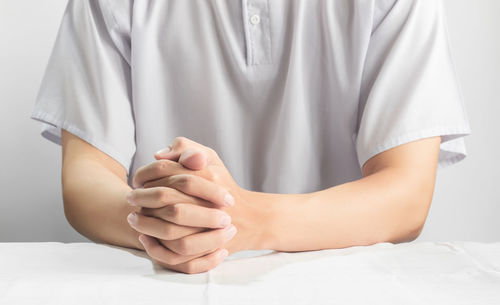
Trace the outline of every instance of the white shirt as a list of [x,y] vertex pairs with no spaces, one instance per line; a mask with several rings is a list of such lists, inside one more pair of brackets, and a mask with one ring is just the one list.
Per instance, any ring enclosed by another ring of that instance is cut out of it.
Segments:
[[465,158],[464,137],[470,130],[452,57],[443,6],[440,0],[206,0],[202,1],[168,0],[101,0],[91,1],[69,0],[31,118],[43,122],[42,136],[60,145],[61,128],[68,130],[112,157],[126,167],[130,182],[137,168],[154,161],[154,152],[169,145],[176,136],[184,136],[216,150],[239,185],[250,190],[280,193],[299,193],[315,191],[362,178],[361,166],[374,155],[399,145],[431,136],[442,136],[439,159],[440,168]]

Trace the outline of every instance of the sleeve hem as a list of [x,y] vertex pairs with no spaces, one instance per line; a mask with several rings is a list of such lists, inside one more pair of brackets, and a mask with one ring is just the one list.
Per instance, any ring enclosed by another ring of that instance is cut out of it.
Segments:
[[128,178],[129,172],[130,162],[124,157],[114,148],[110,146],[103,141],[77,127],[76,125],[62,120],[58,120],[48,113],[41,111],[37,111],[32,113],[30,118],[43,123],[40,133],[43,137],[52,142],[59,145],[62,145],[61,133],[61,129],[64,129],[80,138],[108,155],[121,164],[125,169]]
[[[462,126],[460,127],[441,127],[418,131],[404,134],[396,138],[389,140],[378,145],[373,146],[373,148],[367,149],[365,153],[361,152],[358,155],[360,168],[362,168],[365,162],[374,156],[380,153],[403,144],[429,137],[440,136],[442,137],[442,141],[440,145],[440,155],[438,164],[438,168],[443,168],[463,160],[466,156],[465,146],[463,144],[460,150],[456,148],[450,150],[443,147],[443,144],[463,137],[472,133],[468,126]],[[359,146],[357,151],[360,151]]]

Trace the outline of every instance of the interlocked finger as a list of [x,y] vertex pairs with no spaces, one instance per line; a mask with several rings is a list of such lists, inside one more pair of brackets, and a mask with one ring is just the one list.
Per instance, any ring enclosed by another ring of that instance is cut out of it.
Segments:
[[233,238],[237,231],[236,227],[233,224],[223,229],[215,229],[194,234],[179,239],[164,241],[165,246],[172,251],[181,255],[195,255],[209,251],[213,251],[221,247],[232,238]]
[[[201,253],[197,255],[186,256],[184,255],[180,255],[163,246],[157,239],[146,235],[141,235],[139,238],[144,247],[146,252],[150,257],[171,269],[188,273],[204,272],[205,268],[215,267],[221,261],[213,261],[213,259],[208,259],[207,261],[203,262],[199,260],[194,263],[190,263],[185,266],[179,266],[179,264],[185,264],[191,261],[196,260],[210,253],[210,252]],[[170,267],[178,266],[174,268]]]
[[154,187],[142,189],[142,188],[135,189],[130,192],[127,197],[128,202],[133,205],[145,208],[160,208],[169,205],[181,202],[193,204],[203,206],[214,206],[209,202],[199,198],[187,195],[180,191],[173,188],[162,186],[158,186]]
[[188,236],[193,234],[202,232],[206,230],[205,228],[197,227],[190,227],[178,225],[173,223],[167,222],[161,219],[155,217],[145,216],[138,213],[130,213],[127,219],[132,228],[141,233],[165,240],[174,240]]
[[191,204],[177,203],[176,204],[168,205],[164,207],[155,209],[150,209],[142,208],[140,214],[151,216],[162,219],[169,222],[184,226],[211,228],[222,228],[228,226],[231,222],[231,217],[225,212],[219,209],[213,208],[209,208]]
[[230,193],[220,185],[199,176],[188,174],[177,174],[179,175],[166,176],[153,181],[148,182],[144,184],[145,189],[157,186],[162,186],[172,188],[191,196],[197,197],[220,206],[229,206],[234,205],[234,199]]

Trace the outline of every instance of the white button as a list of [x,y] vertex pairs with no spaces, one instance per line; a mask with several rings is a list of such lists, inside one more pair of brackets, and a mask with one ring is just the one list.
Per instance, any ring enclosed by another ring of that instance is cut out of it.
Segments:
[[260,21],[260,16],[258,15],[252,15],[250,18],[250,23],[254,25],[258,24]]

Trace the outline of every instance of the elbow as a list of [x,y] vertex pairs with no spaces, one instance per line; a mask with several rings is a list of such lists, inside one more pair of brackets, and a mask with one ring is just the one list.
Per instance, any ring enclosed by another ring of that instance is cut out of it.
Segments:
[[63,203],[64,213],[65,217],[69,224],[73,226],[72,221],[73,221],[72,212],[70,201],[70,196],[68,191],[63,181],[62,187],[62,191]]
[[63,190],[63,196],[64,214],[66,219],[72,228],[80,234],[86,238],[94,242],[99,243],[104,242],[96,236],[92,234],[85,222],[85,211],[80,208],[74,200],[70,199],[72,197],[65,195]]
[[411,242],[417,239],[420,235],[423,229],[424,225],[423,221],[421,224],[415,227],[411,228],[410,229],[406,234],[404,242]]
[[420,235],[423,229],[423,222],[421,225],[409,226],[408,225],[402,226],[392,230],[387,234],[385,238],[383,238],[378,242],[387,242],[395,244],[398,243],[402,243],[411,242],[417,239]]
[[434,189],[434,183],[429,183],[428,181],[424,181],[417,186],[418,187],[413,188],[409,198],[414,198],[414,200],[410,200],[408,204],[408,208],[406,212],[408,227],[406,231],[406,237],[408,243],[415,240],[420,236],[422,232],[429,212],[433,197]]
[[75,199],[75,194],[67,189],[69,188],[63,186],[63,192],[62,190],[63,200],[64,214],[67,221],[73,229],[87,238],[91,239],[86,232],[83,220],[84,220],[84,217],[82,209],[78,207],[78,205]]
[[429,179],[422,178],[413,180],[413,183],[407,182],[406,187],[402,193],[398,204],[403,208],[400,211],[401,215],[400,220],[398,223],[400,233],[398,237],[401,242],[411,242],[417,239],[421,235],[432,202],[434,190],[434,179]]
[[81,200],[82,194],[80,186],[70,180],[70,176],[64,175],[63,173],[62,180],[62,193],[64,213],[65,217],[67,221],[74,230],[88,238],[88,237],[85,233],[85,217],[86,211],[85,207],[81,204]]
[[406,198],[414,198],[414,200],[407,201],[406,204],[400,205],[404,208],[400,210],[400,216],[393,226],[388,238],[389,242],[396,243],[411,242],[417,239],[422,233],[432,200],[432,191],[431,193],[421,192],[419,196],[412,196]]
[[401,226],[391,231],[386,238],[382,239],[382,242],[387,242],[396,244],[397,243],[402,243],[411,242],[417,239],[420,235],[423,229],[423,223],[411,226],[407,225]]
[[77,231],[76,225],[76,221],[77,217],[75,215],[74,203],[73,203],[75,196],[73,191],[72,193],[72,186],[71,181],[68,176],[64,170],[64,165],[63,170],[61,178],[62,193],[64,213],[66,219],[71,226]]
[[76,219],[78,218],[75,214],[75,210],[72,203],[71,202],[71,196],[67,193],[69,192],[64,190],[66,189],[63,186],[63,200],[64,214],[66,219],[73,229],[74,229],[79,232],[77,225]]

